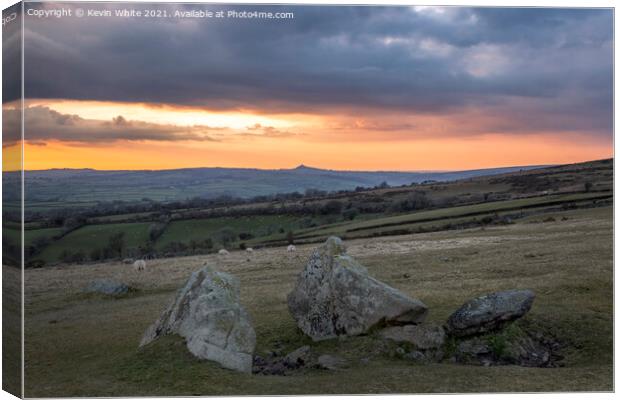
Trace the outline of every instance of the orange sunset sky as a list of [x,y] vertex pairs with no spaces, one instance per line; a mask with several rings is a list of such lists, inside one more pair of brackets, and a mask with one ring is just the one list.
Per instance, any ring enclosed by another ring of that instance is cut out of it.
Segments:
[[[26,79],[24,167],[31,170],[57,168],[134,169],[168,169],[194,167],[292,168],[300,164],[327,169],[352,170],[458,170],[505,166],[568,163],[613,157],[611,103],[611,14],[593,10],[514,10],[497,14],[493,9],[457,8],[412,8],[295,7],[296,20],[283,22],[201,24],[195,21],[146,22],[137,27],[120,21],[26,21]],[[5,157],[18,153],[19,101],[10,95],[3,104]]]
[[[127,120],[147,121],[156,124],[170,124],[190,130],[200,124],[227,127],[209,134],[213,140],[190,140],[168,141],[146,140],[133,141],[123,140],[105,141],[93,144],[76,141],[55,140],[25,142],[25,169],[74,168],[119,169],[167,169],[191,167],[211,167],[290,168],[302,164],[323,168],[353,170],[439,170],[472,169],[499,166],[566,163],[610,157],[612,148],[604,141],[596,142],[575,134],[546,132],[515,135],[492,132],[462,137],[447,135],[446,131],[466,129],[459,120],[468,116],[444,117],[423,116],[411,119],[421,122],[422,126],[413,139],[406,133],[364,127],[376,123],[375,118],[308,115],[269,115],[244,112],[221,113],[190,109],[156,109],[140,104],[97,103],[66,101],[47,101],[38,103],[62,113],[70,112],[97,121],[108,122],[121,115]],[[470,122],[468,129],[476,129],[475,122]]]

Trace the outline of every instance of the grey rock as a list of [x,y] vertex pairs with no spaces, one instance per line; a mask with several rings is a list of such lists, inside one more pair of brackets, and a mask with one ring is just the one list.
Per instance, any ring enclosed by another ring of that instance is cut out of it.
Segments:
[[263,366],[267,365],[267,361],[265,358],[258,355],[255,355],[253,361],[254,366]]
[[178,293],[175,299],[154,324],[148,328],[143,337],[140,346],[144,346],[159,337],[168,334],[177,334],[185,338],[188,350],[198,358],[215,361],[227,368],[244,372],[251,372],[256,339],[255,332],[250,322],[248,314],[239,303],[239,281],[231,275],[217,271],[206,265],[204,268],[193,273],[185,285]]
[[290,368],[285,365],[284,361],[281,359],[274,361],[266,362],[262,364],[257,363],[255,358],[254,366],[253,364],[252,372],[256,374],[267,375],[286,375],[286,373]]
[[549,366],[551,363],[551,349],[548,348],[542,340],[538,340],[537,339],[524,335],[508,341],[501,357],[501,360],[512,364],[516,364],[527,367],[534,367]]
[[507,336],[501,333],[464,338],[458,344],[454,355],[457,362],[464,364],[481,365],[518,365],[526,367],[554,367],[562,357],[557,354],[547,339],[539,339],[525,332],[516,331]]
[[423,353],[419,351],[415,350],[406,354],[402,357],[405,359],[418,362],[422,361],[426,361],[426,357],[424,353]]
[[380,331],[380,336],[397,342],[405,342],[413,344],[418,349],[424,350],[441,348],[445,341],[445,332],[442,326],[421,324],[419,325],[409,325],[388,327]]
[[502,328],[506,324],[523,316],[530,310],[535,296],[533,292],[529,290],[510,290],[506,291],[493,293],[474,299],[466,303],[462,306],[450,316],[447,322],[447,327],[450,334],[456,336],[465,336],[479,334]]
[[474,356],[478,356],[486,354],[491,354],[492,350],[488,343],[484,339],[475,338],[474,339],[466,340],[459,343],[457,347],[457,353],[461,355]]
[[252,371],[256,374],[269,375],[286,375],[295,370],[309,366],[313,366],[311,360],[311,348],[308,346],[303,346],[282,357],[273,353],[275,352],[270,352],[269,356],[265,358],[258,356],[254,356],[254,362]]
[[363,266],[346,253],[346,249],[340,238],[330,237],[325,243],[314,251],[299,277],[295,287],[288,297],[288,308],[302,331],[316,341],[343,336],[353,336],[365,333],[373,327],[382,324],[418,323],[423,321],[427,313],[427,306],[420,301],[409,297],[397,290],[371,277]]
[[129,292],[130,288],[128,285],[115,281],[108,279],[102,279],[100,280],[96,280],[90,283],[88,287],[85,290],[85,292],[90,293],[97,293],[106,295],[111,296],[118,296],[126,294]]
[[454,355],[457,363],[472,365],[489,365],[494,361],[495,356],[491,347],[486,339],[475,337],[463,341],[458,344]]
[[282,351],[278,349],[270,351],[269,355],[273,358],[276,357],[281,357],[282,355]]
[[322,369],[333,370],[338,370],[347,367],[347,362],[343,358],[336,356],[329,355],[325,354],[318,357],[317,366]]
[[294,366],[302,366],[308,363],[311,349],[310,346],[303,346],[299,348],[288,354],[284,358],[285,362],[289,365]]
[[445,352],[441,349],[430,349],[432,350],[428,350],[424,351],[425,360],[435,362],[440,362],[445,359]]

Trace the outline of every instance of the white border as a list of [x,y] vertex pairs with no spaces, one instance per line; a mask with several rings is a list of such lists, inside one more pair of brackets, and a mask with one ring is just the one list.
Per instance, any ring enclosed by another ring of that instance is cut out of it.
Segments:
[[[271,1],[245,0],[231,0],[227,1],[201,1],[207,4],[279,4],[360,5],[417,5],[444,6],[523,7],[545,7],[586,8],[601,7],[614,8],[614,22],[617,14],[614,2],[609,0],[562,0],[501,0],[476,0],[472,1],[460,0],[436,0],[414,1],[393,0],[389,1],[339,0],[335,1],[325,0],[292,0],[279,2]],[[547,399],[579,399],[585,396],[595,399],[606,399],[615,397],[614,393],[553,393],[547,394],[527,393],[525,394],[470,394],[448,395],[456,399],[474,399],[479,398],[486,399],[498,397],[515,400],[532,399],[539,396],[543,396]],[[208,397],[215,399],[292,399],[299,397],[310,399],[324,399],[335,398],[343,400],[349,400],[360,398],[360,396],[251,396],[246,397]],[[615,329],[617,317],[615,310],[619,308],[615,292],[616,285],[614,268],[614,389],[618,379],[618,371],[615,367],[615,361],[620,353],[617,343],[618,334]],[[615,181],[618,165],[614,162],[614,262],[618,251],[618,240],[615,234],[615,227],[620,220],[619,216],[615,212],[619,191]],[[437,398],[437,393],[428,395],[390,395],[372,396],[381,399],[406,398],[427,399]],[[618,112],[615,96],[619,87],[615,78],[618,64],[614,50],[614,136],[615,140],[615,120]],[[149,0],[134,0],[127,3],[185,3],[182,1]],[[11,394],[0,391],[0,400],[15,399]],[[0,0],[0,4],[3,9],[17,2],[16,1]],[[619,36],[614,25],[614,43],[618,42]],[[23,314],[23,282],[24,278],[22,269],[22,316]],[[22,181],[22,215],[23,211],[24,187]],[[68,2],[84,3],[84,1],[67,0],[59,2]],[[22,318],[22,344],[24,339],[24,324]],[[107,2],[104,0],[90,0],[87,2]],[[24,134],[23,129],[24,122],[22,113],[22,139]],[[22,66],[24,45],[22,40]],[[0,74],[2,56],[0,51]],[[157,399],[143,396],[143,399]],[[614,141],[614,154],[617,149]],[[22,148],[22,167],[24,161]],[[22,244],[24,234],[22,225]],[[0,166],[2,161],[2,157],[0,152]],[[1,202],[1,185],[0,187],[0,206]],[[0,362],[0,380],[2,375]],[[22,346],[22,361],[24,350]],[[22,94],[23,92],[23,78],[22,80]],[[22,375],[24,370],[22,363]],[[22,34],[24,28],[22,23]],[[0,125],[2,120],[0,114]],[[0,253],[2,247],[0,242]],[[0,296],[0,307],[2,301]]]

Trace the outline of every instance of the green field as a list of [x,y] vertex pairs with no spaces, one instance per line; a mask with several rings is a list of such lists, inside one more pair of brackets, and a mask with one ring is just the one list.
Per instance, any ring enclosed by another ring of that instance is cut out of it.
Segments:
[[[172,242],[180,242],[187,244],[191,241],[201,241],[211,237],[215,246],[222,246],[219,237],[219,232],[224,229],[231,231],[236,237],[230,246],[236,246],[243,241],[238,238],[239,233],[249,233],[256,237],[268,235],[279,232],[284,232],[298,227],[299,217],[274,215],[274,216],[227,217],[206,219],[173,221],[169,224],[162,235],[155,243],[156,249],[163,249]],[[112,235],[123,232],[126,249],[135,248],[146,245],[149,241],[149,228],[152,222],[141,222],[139,223],[114,223],[87,225],[70,233],[46,247],[36,258],[43,260],[47,263],[57,263],[64,251],[88,253],[94,249],[104,247]],[[61,232],[61,228],[26,230],[26,244],[38,236],[51,236]],[[8,230],[10,237],[14,240],[18,239],[19,230]]]
[[[566,205],[589,206],[602,199],[609,199],[611,192],[550,195],[453,207],[424,211],[405,213],[389,216],[378,214],[361,214],[351,221],[329,223],[329,216],[317,216],[307,217],[288,215],[262,215],[175,220],[171,221],[153,245],[158,252],[164,250],[172,243],[181,243],[185,245],[210,239],[214,250],[221,247],[236,248],[242,243],[255,247],[281,245],[287,244],[288,231],[293,233],[294,240],[299,243],[320,241],[330,235],[338,235],[344,238],[357,238],[396,234],[423,232],[450,229],[455,226],[478,223],[486,218],[496,218],[520,212],[542,212]],[[86,225],[51,243],[35,258],[50,263],[58,262],[65,251],[88,253],[94,249],[102,248],[113,234],[124,232],[125,247],[128,251],[149,244],[149,227],[153,222],[119,222]],[[26,229],[26,245],[39,236],[53,237],[61,232],[62,228]],[[303,228],[301,222],[309,219],[319,226],[312,228]],[[13,240],[17,239],[18,230],[5,229]],[[234,237],[227,242],[222,239],[223,230]],[[126,216],[104,217],[110,220],[123,220]],[[252,235],[248,238],[240,239],[240,234]]]
[[255,236],[265,236],[280,231],[284,232],[293,229],[297,226],[298,217],[277,215],[275,216],[257,216],[225,217],[206,219],[173,221],[169,225],[162,236],[158,240],[156,244],[157,248],[162,248],[172,242],[182,242],[187,243],[192,240],[199,241],[208,238],[213,238],[215,242],[218,242],[217,237],[218,231],[225,229],[230,229],[238,238],[239,233],[249,233]]
[[[41,229],[28,229],[24,231],[24,241],[26,247],[30,245],[34,240],[42,237],[47,238],[51,240],[53,237],[58,235],[62,232],[62,228],[45,228]],[[2,230],[3,235],[5,235],[12,241],[17,243],[20,239],[21,232],[17,229],[12,229],[6,228]]]
[[[111,236],[121,232],[125,234],[122,255],[129,257],[145,255],[158,257],[207,253],[221,248],[236,249],[243,245],[257,248],[287,245],[292,238],[296,244],[320,242],[330,235],[337,235],[347,239],[459,229],[470,227],[507,223],[535,214],[552,212],[558,209],[596,207],[610,203],[612,197],[613,159],[446,182],[335,193],[320,196],[236,203],[215,203],[210,206],[200,203],[155,204],[151,202],[131,206],[120,204],[97,209],[100,214],[90,214],[80,222],[86,225],[41,248],[33,248],[32,260],[40,260],[48,264],[107,259],[116,252],[97,257],[96,251],[106,246]],[[26,245],[39,237],[60,237],[63,227],[36,229],[42,226],[59,226],[64,224],[52,216],[46,219],[42,213],[26,221]],[[70,202],[50,201],[42,208],[61,215],[80,215],[79,196]],[[7,230],[6,239],[18,240],[17,230]],[[7,221],[4,229],[17,227],[15,222]],[[27,209],[30,213],[39,207],[29,203]],[[423,198],[425,202],[412,206],[406,205]],[[328,208],[330,203],[337,203],[336,212]]]
[[124,239],[128,248],[137,247],[146,243],[148,238],[148,228],[151,223],[125,223],[121,224],[88,225],[80,228],[68,234],[44,249],[44,251],[37,257],[49,262],[58,261],[64,250],[75,252],[81,251],[87,254],[94,249],[98,248],[101,249],[107,244],[109,237],[117,233],[122,232],[125,234]]
[[[319,241],[330,235],[337,235],[348,238],[365,237],[374,236],[394,230],[407,230],[411,233],[428,230],[441,230],[450,224],[455,225],[482,219],[486,216],[492,216],[497,213],[500,217],[509,212],[541,210],[550,207],[573,203],[584,205],[600,199],[611,197],[611,191],[601,193],[582,193],[535,197],[497,202],[493,202],[409,213],[386,217],[379,217],[361,221],[353,221],[326,225],[315,228],[294,231],[296,240],[307,241]],[[285,239],[283,235],[274,235],[262,241],[278,243]]]

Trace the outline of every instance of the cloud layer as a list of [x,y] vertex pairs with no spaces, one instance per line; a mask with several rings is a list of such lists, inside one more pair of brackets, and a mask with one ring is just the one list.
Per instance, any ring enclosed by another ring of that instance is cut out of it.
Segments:
[[[42,144],[51,139],[60,141],[80,143],[107,143],[120,140],[129,141],[215,141],[208,133],[222,129],[203,126],[196,126],[186,127],[167,124],[156,124],[139,121],[129,121],[122,116],[118,116],[108,121],[85,119],[77,115],[63,114],[42,106],[33,106],[24,109],[25,137],[30,144],[37,143]],[[8,133],[16,133],[3,136],[4,145],[10,145],[19,140],[21,119],[21,112],[17,109],[4,109],[3,114],[3,129]]]
[[[413,114],[459,115],[472,108],[478,114],[497,116],[484,129],[516,134],[535,131],[581,131],[599,137],[612,138],[612,86],[613,12],[601,9],[453,8],[377,7],[235,6],[239,10],[294,11],[293,20],[122,19],[118,18],[26,19],[26,93],[29,98],[50,98],[178,104],[215,110],[247,109],[271,113],[295,112],[347,115]],[[141,125],[122,130],[132,137],[180,139],[196,133],[178,132],[175,128]],[[224,6],[160,5],[168,10],[207,8],[214,11]],[[92,136],[114,137],[119,128],[110,123]],[[120,4],[91,4],[92,8],[122,8]],[[54,4],[31,4],[27,7],[54,8]],[[78,133],[63,125],[68,137]],[[415,127],[415,122],[407,121],[400,126]]]

